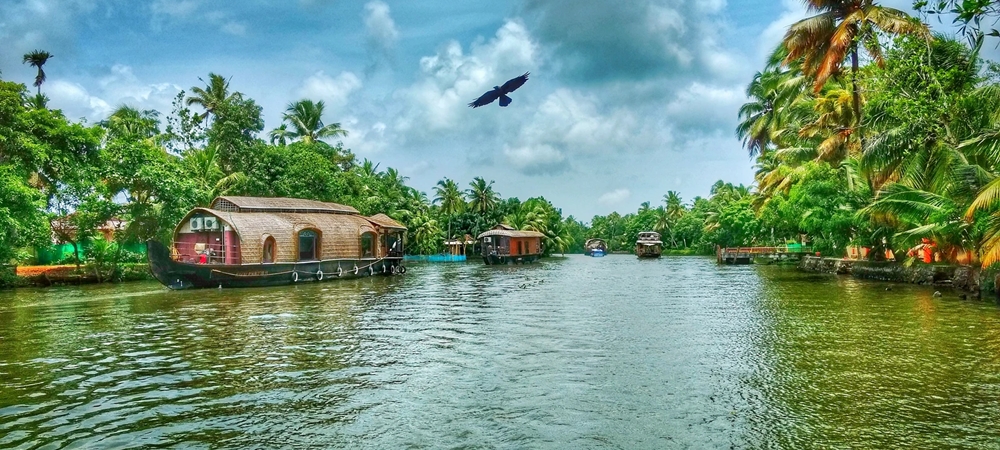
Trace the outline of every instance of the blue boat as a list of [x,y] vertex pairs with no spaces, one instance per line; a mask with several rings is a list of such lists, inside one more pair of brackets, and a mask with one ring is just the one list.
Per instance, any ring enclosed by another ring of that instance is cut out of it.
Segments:
[[584,246],[586,255],[594,257],[602,257],[606,255],[607,249],[606,243],[601,239],[590,239],[586,241]]

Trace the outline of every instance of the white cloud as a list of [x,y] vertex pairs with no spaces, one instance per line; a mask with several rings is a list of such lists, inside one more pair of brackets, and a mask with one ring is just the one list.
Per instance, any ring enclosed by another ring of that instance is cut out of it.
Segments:
[[228,21],[219,28],[222,32],[236,36],[245,36],[247,29],[247,25],[241,22],[233,21]]
[[366,74],[370,75],[385,64],[392,64],[394,57],[394,52],[399,35],[396,25],[391,15],[389,5],[379,0],[372,0],[365,5],[365,14],[363,18],[365,27],[366,38],[365,42],[369,60],[365,70]]
[[369,42],[373,44],[380,49],[390,49],[395,45],[399,34],[394,21],[391,16],[389,6],[383,2],[378,0],[374,0],[365,5],[365,10],[366,14],[364,21]]
[[667,105],[666,112],[673,123],[687,131],[699,132],[710,131],[726,131],[734,129],[737,118],[736,112],[746,99],[742,86],[721,87],[703,84],[699,82],[694,82],[677,94],[676,98]]
[[50,99],[50,107],[62,109],[65,115],[71,119],[86,118],[92,121],[99,120],[107,117],[112,110],[112,106],[104,100],[96,96],[91,95],[82,85],[62,80],[53,80],[45,84],[45,93]]
[[341,122],[341,126],[349,133],[342,140],[346,147],[351,149],[355,154],[364,156],[365,155],[369,156],[381,153],[390,147],[389,141],[386,135],[386,127],[385,123],[379,121],[369,126],[363,125],[356,116],[351,116]]
[[514,148],[506,147],[503,152],[508,162],[516,169],[522,173],[529,175],[552,174],[557,174],[565,171],[569,168],[566,157],[558,150],[548,145],[544,145],[526,146]]
[[172,101],[181,88],[171,83],[151,83],[140,80],[133,72],[132,67],[121,64],[114,64],[106,74],[90,79],[84,78],[79,81],[70,81],[61,77],[51,79],[43,85],[43,92],[50,97],[50,107],[61,109],[70,119],[85,118],[91,122],[103,120],[118,106],[127,105],[143,110],[150,109],[159,111],[163,116],[172,110]]
[[598,198],[598,203],[607,206],[618,206],[631,196],[631,192],[627,189],[623,188],[619,188],[609,192],[605,193]]
[[352,94],[361,89],[363,84],[357,76],[350,72],[342,72],[335,77],[331,77],[323,71],[319,71],[305,80],[297,92],[300,97],[313,100],[321,100],[325,102],[327,115],[338,115],[347,104]]
[[181,18],[188,17],[197,10],[200,5],[200,1],[196,0],[155,0],[151,6],[151,10],[154,15],[163,15],[175,18]]

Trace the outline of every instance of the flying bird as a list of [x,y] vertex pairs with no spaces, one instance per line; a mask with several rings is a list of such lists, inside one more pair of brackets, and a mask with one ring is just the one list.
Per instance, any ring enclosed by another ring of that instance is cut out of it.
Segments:
[[499,98],[499,104],[502,108],[508,106],[513,100],[506,95],[514,91],[524,84],[528,79],[529,71],[522,75],[509,80],[501,86],[495,86],[492,90],[487,92],[472,102],[467,105],[471,107],[475,108],[487,105]]

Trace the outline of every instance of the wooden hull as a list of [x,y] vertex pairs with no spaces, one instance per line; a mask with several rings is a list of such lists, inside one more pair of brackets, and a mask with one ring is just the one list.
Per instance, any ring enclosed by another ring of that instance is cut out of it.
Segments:
[[661,258],[661,249],[657,246],[637,246],[636,251],[637,257],[642,258]]
[[405,273],[401,258],[331,260],[307,262],[239,265],[205,264],[182,263],[171,259],[169,249],[158,242],[152,240],[147,242],[147,253],[151,272],[155,278],[170,289],[252,287],[275,286],[349,278]]
[[518,255],[514,256],[496,255],[484,255],[483,260],[486,265],[503,265],[524,264],[531,263],[539,259],[541,255]]

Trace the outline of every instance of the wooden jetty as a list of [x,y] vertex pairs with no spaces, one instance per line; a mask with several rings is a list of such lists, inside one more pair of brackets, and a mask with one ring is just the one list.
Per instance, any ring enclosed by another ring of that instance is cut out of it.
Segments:
[[770,262],[786,260],[799,260],[803,256],[811,253],[811,248],[807,247],[785,245],[787,246],[763,247],[727,247],[725,248],[717,246],[716,250],[717,256],[717,262],[721,264],[749,264],[753,263],[755,259],[766,259]]

